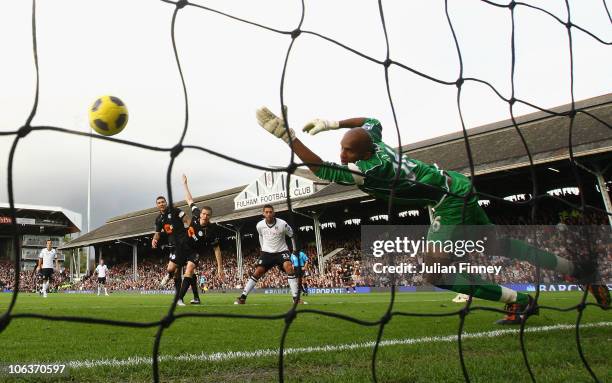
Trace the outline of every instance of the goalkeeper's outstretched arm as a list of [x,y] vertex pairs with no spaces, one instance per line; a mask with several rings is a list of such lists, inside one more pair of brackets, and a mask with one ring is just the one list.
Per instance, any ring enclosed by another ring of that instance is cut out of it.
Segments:
[[[293,129],[287,129],[283,119],[273,113],[266,107],[263,107],[257,110],[256,115],[259,125],[275,136],[292,145],[294,153],[306,164],[313,173],[317,173],[320,167],[324,162],[320,157],[300,141],[295,135]],[[340,121],[331,121],[319,119],[312,120],[304,126],[303,131],[313,135],[317,134],[324,131],[345,128],[349,129],[363,126],[367,119],[362,117],[352,118]]]

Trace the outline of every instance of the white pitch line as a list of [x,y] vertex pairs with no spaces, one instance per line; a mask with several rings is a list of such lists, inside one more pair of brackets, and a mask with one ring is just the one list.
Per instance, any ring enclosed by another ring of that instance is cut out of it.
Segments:
[[[218,362],[236,359],[270,357],[278,355],[279,349],[261,349],[250,351],[229,351],[225,352],[178,355],[159,355],[159,361],[185,361]],[[71,368],[91,368],[103,366],[114,367],[145,365],[150,365],[152,361],[152,356],[137,356],[124,359],[108,359],[59,362],[53,363],[65,363]],[[370,340],[369,342],[328,345],[285,349],[285,355],[295,354],[346,351],[373,347],[376,343]],[[380,342],[380,347],[426,343],[453,342],[457,340],[457,335],[449,335],[447,336],[438,336],[384,340]],[[462,339],[476,338],[492,338],[520,333],[518,329],[504,329],[498,330],[463,334]],[[525,329],[525,333],[538,333],[562,330],[575,330],[575,324],[557,324],[546,326],[530,327]],[[584,324],[579,327],[583,328],[612,327],[612,322],[599,322],[595,323]]]

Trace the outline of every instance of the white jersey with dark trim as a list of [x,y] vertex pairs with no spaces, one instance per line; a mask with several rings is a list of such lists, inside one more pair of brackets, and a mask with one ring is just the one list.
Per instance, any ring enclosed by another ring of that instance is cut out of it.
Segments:
[[48,250],[46,248],[42,249],[39,255],[39,259],[42,259],[42,268],[54,268],[54,260],[57,259],[57,255],[55,249]]
[[292,238],[293,236],[293,229],[283,220],[276,217],[274,222],[272,225],[268,225],[265,220],[260,221],[256,226],[257,231],[259,235],[260,246],[262,251],[272,253],[278,253],[288,251],[288,247],[286,241],[285,236]]
[[103,278],[107,276],[108,268],[106,265],[98,265],[95,270],[95,274],[96,272],[99,278]]

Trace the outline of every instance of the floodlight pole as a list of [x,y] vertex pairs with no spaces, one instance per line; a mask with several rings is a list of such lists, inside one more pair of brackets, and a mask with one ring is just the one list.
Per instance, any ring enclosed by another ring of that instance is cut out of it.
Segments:
[[[92,170],[92,142],[93,140],[91,135],[89,138],[89,150],[88,173],[88,178],[87,201],[87,233],[91,232],[91,192]],[[88,245],[87,252],[86,272],[89,276],[90,260],[90,248]],[[90,125],[90,134],[94,134],[93,133],[92,129]]]

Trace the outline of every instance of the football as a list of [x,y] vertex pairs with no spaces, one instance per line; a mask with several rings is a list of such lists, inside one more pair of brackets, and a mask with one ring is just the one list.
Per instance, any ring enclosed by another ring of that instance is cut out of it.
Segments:
[[89,121],[91,128],[100,134],[107,136],[112,136],[121,132],[126,126],[128,119],[128,113],[127,108],[120,98],[113,96],[103,96],[96,99],[89,110]]

